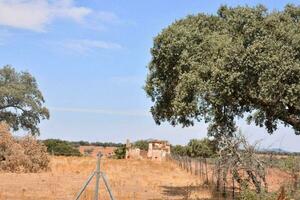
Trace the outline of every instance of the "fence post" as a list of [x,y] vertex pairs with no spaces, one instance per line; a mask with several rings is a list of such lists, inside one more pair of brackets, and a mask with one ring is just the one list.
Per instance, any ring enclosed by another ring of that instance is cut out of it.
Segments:
[[191,175],[193,173],[192,164],[192,158],[189,158],[189,163],[190,171]]
[[194,162],[195,160],[195,165],[194,163],[195,167],[195,175],[198,175],[198,158],[195,158]]
[[98,195],[99,191],[98,193],[99,188],[100,172],[100,162],[102,155],[103,154],[99,153],[97,155],[97,160],[96,173],[95,171],[96,177],[96,183],[95,187],[94,200],[98,200]]
[[215,176],[214,178],[215,174],[215,169],[216,165],[214,162],[214,165],[212,169],[211,180],[212,184],[216,183],[215,182]]
[[220,189],[220,174],[221,176],[220,172],[221,174],[220,163],[218,160],[217,165],[217,179],[216,188],[219,193]]
[[205,162],[205,169],[206,179],[206,183],[208,183],[209,182],[208,177],[208,173],[207,164],[207,160],[208,159],[204,158]]
[[198,158],[195,158],[194,162],[195,160],[195,175],[198,175]]
[[235,200],[235,181],[233,173],[234,175],[233,170],[233,168],[231,173],[232,179],[232,199]]
[[202,180],[203,176],[203,169],[202,158],[200,158],[200,177]]
[[185,168],[188,173],[189,168],[188,170],[188,157],[186,155],[185,160]]

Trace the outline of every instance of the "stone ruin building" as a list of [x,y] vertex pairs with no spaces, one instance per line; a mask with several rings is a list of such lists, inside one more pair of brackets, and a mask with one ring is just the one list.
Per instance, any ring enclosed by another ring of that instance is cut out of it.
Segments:
[[156,160],[160,161],[165,160],[170,153],[171,148],[170,147],[170,143],[169,145],[168,141],[160,140],[150,140],[148,145],[148,151],[145,151],[135,147],[127,140],[126,145],[126,154],[125,158],[128,159],[147,159]]
[[133,146],[128,139],[126,142],[126,153],[125,158],[128,159],[142,159],[146,157],[147,153],[147,151],[142,150]]
[[166,159],[166,158],[171,152],[170,143],[169,145],[168,141],[158,140],[153,140],[149,142],[148,153],[147,152],[147,157],[153,160],[158,160],[160,161]]

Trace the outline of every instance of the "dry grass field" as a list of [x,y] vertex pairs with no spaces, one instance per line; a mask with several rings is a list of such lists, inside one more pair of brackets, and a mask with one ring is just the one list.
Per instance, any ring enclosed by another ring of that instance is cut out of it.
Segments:
[[[181,169],[175,163],[167,162],[157,162],[149,160],[122,160],[102,159],[101,169],[106,173],[115,196],[117,200],[160,200],[193,199],[209,199],[212,195],[209,189],[202,186],[203,184],[202,180],[197,176],[192,175]],[[0,173],[0,200],[72,200],[83,184],[89,175],[95,168],[96,159],[89,157],[52,157],[50,165],[51,169],[47,172],[41,173],[24,174],[8,173]],[[287,175],[279,171],[273,170],[269,172],[269,183],[276,191]],[[93,196],[94,182],[92,182],[81,199],[86,200],[92,199]],[[99,195],[101,200],[108,200],[108,193],[104,190],[103,183],[101,182]]]
[[[189,189],[201,184],[199,177],[189,174],[181,169],[173,163],[167,162],[156,162],[148,160],[120,160],[104,159],[101,165],[103,171],[105,171],[109,179],[110,184],[117,200],[141,200],[177,199],[183,199],[189,193]],[[51,157],[51,168],[50,172],[31,174],[0,173],[0,200],[62,200],[73,199],[89,175],[95,169],[95,158],[87,157]],[[209,198],[211,193],[207,190],[199,189],[190,196]],[[93,181],[83,196],[84,200],[92,199],[94,183]],[[109,199],[106,191],[104,191],[103,183],[101,181],[100,190],[100,196],[102,200]]]

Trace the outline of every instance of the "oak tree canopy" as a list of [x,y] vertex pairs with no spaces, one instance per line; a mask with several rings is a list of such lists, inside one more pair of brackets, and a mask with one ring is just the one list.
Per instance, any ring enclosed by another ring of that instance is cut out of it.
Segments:
[[260,5],[255,7],[237,7],[233,8],[225,6],[220,7],[216,15],[203,14],[191,15],[172,24],[155,37],[153,46],[151,50],[152,59],[148,67],[148,75],[145,87],[145,91],[155,104],[150,109],[157,124],[167,121],[174,125],[181,124],[186,127],[192,125],[197,121],[203,120],[210,123],[209,134],[231,133],[236,130],[235,121],[239,118],[245,118],[249,121],[267,129],[270,134],[276,130],[278,124],[282,123],[293,128],[296,134],[300,134],[300,6],[288,5],[281,11],[268,11],[264,6]]
[[40,134],[39,130],[38,125],[42,119],[49,119],[49,112],[47,108],[43,105],[45,101],[41,92],[38,88],[36,80],[32,75],[27,72],[18,72],[10,66],[5,66],[0,69],[0,122],[4,122],[8,125],[15,131],[19,130],[20,128],[29,131],[33,135]]

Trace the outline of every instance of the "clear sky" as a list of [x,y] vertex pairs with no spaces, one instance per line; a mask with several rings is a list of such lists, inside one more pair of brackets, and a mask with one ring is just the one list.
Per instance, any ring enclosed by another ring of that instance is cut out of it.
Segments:
[[[191,128],[172,127],[166,123],[160,126],[155,125],[148,110],[152,104],[145,94],[142,88],[144,84],[147,71],[146,67],[150,60],[150,50],[153,38],[165,27],[177,19],[200,12],[209,13],[215,13],[220,5],[251,5],[262,4],[271,9],[281,10],[288,3],[299,4],[299,1],[272,0],[258,1],[245,1],[155,0],[148,1],[134,0],[119,1],[87,0],[0,0],[0,66],[10,64],[18,70],[28,71],[35,76],[46,100],[46,105],[51,111],[51,119],[41,123],[41,138],[57,138],[73,140],[103,141],[124,142],[128,138],[132,140],[152,138],[166,139],[175,144],[185,144],[192,138],[203,138],[206,134],[206,125],[202,122]],[[295,136],[292,130],[288,128],[281,128],[273,135],[269,137],[264,129],[246,125],[243,121],[238,124],[251,141],[262,139],[262,147],[281,148],[293,151],[300,151],[300,136]]]

